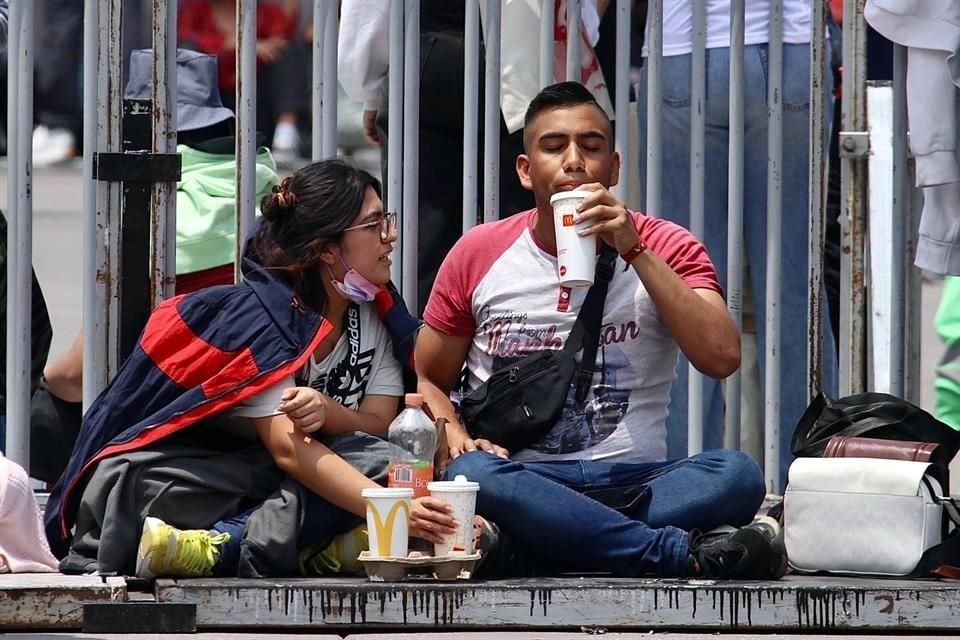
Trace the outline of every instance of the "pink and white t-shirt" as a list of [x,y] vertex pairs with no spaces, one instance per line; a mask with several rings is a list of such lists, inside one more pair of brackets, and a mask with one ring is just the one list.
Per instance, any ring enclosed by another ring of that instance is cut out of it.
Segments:
[[[424,314],[426,323],[447,335],[473,337],[466,359],[468,392],[480,385],[495,371],[541,349],[562,349],[589,288],[562,288],[557,282],[557,257],[538,242],[533,231],[536,209],[474,228],[459,240],[442,264]],[[679,351],[636,272],[618,258],[606,298],[593,386],[583,403],[577,403],[570,388],[561,420],[540,442],[511,456],[518,460],[604,459],[630,462],[663,460],[666,456],[665,425],[670,386],[674,380]],[[686,229],[667,221],[633,213],[641,239],[691,287],[721,291],[714,268],[703,246]]]

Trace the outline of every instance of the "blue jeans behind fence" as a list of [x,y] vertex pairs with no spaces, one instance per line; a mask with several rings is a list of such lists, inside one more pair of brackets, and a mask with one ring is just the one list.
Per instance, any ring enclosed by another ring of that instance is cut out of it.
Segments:
[[[763,477],[757,464],[743,453],[728,451],[714,451],[681,460],[651,463],[621,463],[581,460],[521,463],[478,451],[463,454],[449,465],[443,479],[452,479],[459,473],[480,484],[476,513],[497,523],[519,546],[559,569],[582,569],[634,576],[653,572],[663,576],[685,576],[689,568],[688,530],[708,530],[723,524],[738,526],[751,522],[764,497]],[[600,489],[643,486],[639,499],[627,516],[582,494]]]
[[[795,425],[808,404],[806,366],[809,341],[807,327],[808,275],[809,86],[810,48],[807,44],[785,44],[783,50],[783,144],[782,187],[781,338],[780,351],[781,491],[785,484],[786,470],[792,458],[788,447]],[[766,211],[768,46],[763,44],[745,47],[744,249],[753,290],[762,389],[765,361]],[[704,242],[726,290],[727,242],[729,82],[729,48],[715,48],[707,51],[705,219]],[[663,58],[662,183],[661,216],[690,228],[690,154],[691,54]],[[688,391],[687,359],[681,357],[671,396],[667,430],[668,458],[687,455]],[[704,449],[721,448],[723,439],[723,401],[721,384],[705,377],[704,392]],[[646,70],[644,66],[638,105],[641,139],[639,159],[642,190],[646,193]],[[837,372],[836,356],[828,333],[825,341],[823,371],[824,390],[835,395]],[[832,100],[827,100],[824,118],[828,128],[832,117]],[[829,97],[833,78],[827,69],[824,90]]]

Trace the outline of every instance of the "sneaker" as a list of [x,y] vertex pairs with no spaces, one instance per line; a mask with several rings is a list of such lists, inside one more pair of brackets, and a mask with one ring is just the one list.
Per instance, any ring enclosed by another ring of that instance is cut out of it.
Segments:
[[691,533],[691,574],[708,578],[760,580],[780,578],[786,573],[786,556],[776,547],[775,542],[780,535],[780,527],[776,520],[764,517],[756,520],[751,524],[731,532],[699,534]]
[[55,165],[71,159],[77,155],[76,141],[72,133],[64,128],[49,128],[40,124],[34,131],[32,141],[33,162],[34,166],[41,167]]
[[315,572],[323,575],[330,574],[364,574],[364,568],[363,563],[359,561],[359,554],[369,548],[368,534],[365,522],[348,532],[337,535],[320,553],[313,555],[309,562],[310,568]]
[[147,517],[144,522],[143,530],[138,551],[136,573],[139,578],[170,577],[190,578],[211,576],[220,555],[219,547],[230,539],[228,532],[215,534],[205,530],[180,530],[155,517]]

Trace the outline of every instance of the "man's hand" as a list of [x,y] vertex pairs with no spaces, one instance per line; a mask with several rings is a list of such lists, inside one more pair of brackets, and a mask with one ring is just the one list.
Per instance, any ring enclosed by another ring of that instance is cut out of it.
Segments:
[[281,397],[282,401],[277,409],[287,415],[294,424],[306,433],[311,433],[320,429],[324,424],[326,420],[328,398],[318,391],[310,387],[292,387],[284,390]]
[[508,450],[485,439],[474,439],[467,437],[450,441],[449,451],[451,459],[455,459],[464,453],[478,450],[488,452],[505,459],[509,459],[509,452]]
[[640,239],[634,222],[623,203],[616,198],[600,183],[591,183],[577,188],[593,192],[584,199],[579,208],[579,213],[574,219],[574,223],[586,222],[591,224],[590,228],[579,232],[582,237],[599,236],[604,242],[614,248],[620,254],[626,253],[637,245]]
[[256,55],[257,59],[266,64],[272,64],[276,62],[287,48],[288,43],[285,39],[277,37],[272,37],[262,40],[258,40],[256,44]]
[[364,110],[362,118],[362,125],[365,138],[370,145],[375,148],[379,148],[381,145],[381,141],[376,126],[377,110]]
[[431,496],[426,496],[412,500],[409,526],[411,535],[436,543],[444,543],[444,536],[453,535],[459,523],[452,515],[452,508],[447,502]]

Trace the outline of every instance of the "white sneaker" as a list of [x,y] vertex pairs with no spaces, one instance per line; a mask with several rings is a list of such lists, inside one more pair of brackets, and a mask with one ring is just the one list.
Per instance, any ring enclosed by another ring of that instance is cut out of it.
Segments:
[[76,154],[76,141],[73,135],[69,130],[61,128],[51,129],[41,124],[35,129],[32,142],[33,152],[33,166],[50,166],[73,158]]
[[271,151],[275,153],[295,155],[299,152],[300,140],[299,132],[295,124],[287,122],[282,122],[277,124],[272,143]]

